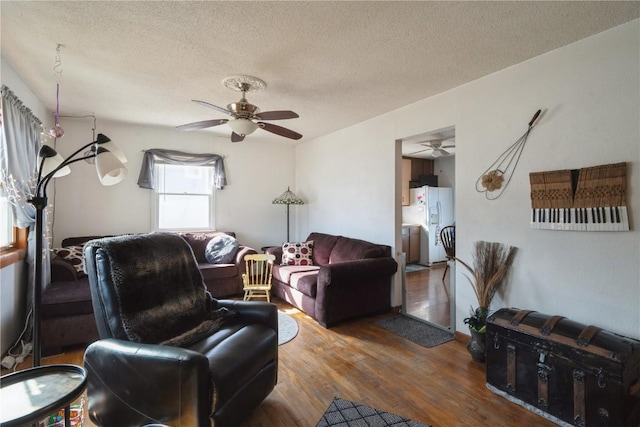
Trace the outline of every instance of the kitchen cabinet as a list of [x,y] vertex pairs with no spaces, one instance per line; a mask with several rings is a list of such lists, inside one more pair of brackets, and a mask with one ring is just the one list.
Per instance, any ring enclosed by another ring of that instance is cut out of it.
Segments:
[[419,262],[420,258],[420,237],[421,225],[407,225],[402,227],[402,250],[406,255],[406,262],[407,264]]
[[405,255],[405,259],[408,264],[409,262],[409,236],[410,236],[408,228],[403,227],[402,232],[402,251]]
[[420,234],[421,226],[416,226],[414,227],[410,227],[409,242],[409,252],[408,263],[418,263],[420,259]]
[[[413,187],[417,187],[421,176],[432,176],[434,172],[434,162],[430,159],[409,158],[403,157],[402,160],[402,206],[409,206],[411,202],[409,194],[409,189]],[[436,184],[428,184],[432,186]]]
[[411,166],[412,159],[406,158],[402,158],[402,206],[410,206],[410,196],[409,187],[410,189],[409,183],[411,179],[411,175],[412,165]]
[[434,175],[434,164],[433,160],[429,159],[425,159],[411,158],[411,181],[419,181],[421,175]]

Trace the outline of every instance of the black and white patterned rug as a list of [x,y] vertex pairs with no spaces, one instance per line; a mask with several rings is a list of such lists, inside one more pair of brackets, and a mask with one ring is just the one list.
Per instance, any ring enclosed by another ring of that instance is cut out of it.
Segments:
[[375,323],[390,331],[424,347],[432,347],[453,340],[454,336],[452,332],[446,331],[403,315],[395,315],[395,316],[384,318],[376,321]]
[[389,426],[394,427],[430,427],[430,426],[393,414],[381,411],[343,399],[336,397],[325,412],[316,427],[385,427]]

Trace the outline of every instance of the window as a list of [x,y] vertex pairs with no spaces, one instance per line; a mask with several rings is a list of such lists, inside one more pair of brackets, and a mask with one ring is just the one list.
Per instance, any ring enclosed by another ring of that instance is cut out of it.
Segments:
[[8,246],[13,244],[13,212],[3,185],[0,182],[0,247]]
[[214,187],[213,182],[214,166],[198,166],[165,164],[158,162],[155,166],[156,184],[154,215],[155,221],[154,228],[158,230],[214,230]]
[[2,183],[0,183],[0,269],[24,259],[26,252],[28,232],[28,228],[20,228],[14,227],[14,217],[12,209]]

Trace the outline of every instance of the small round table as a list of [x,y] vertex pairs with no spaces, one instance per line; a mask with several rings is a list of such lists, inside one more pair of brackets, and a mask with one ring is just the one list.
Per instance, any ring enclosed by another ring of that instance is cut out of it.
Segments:
[[61,408],[65,408],[65,427],[70,425],[70,404],[81,396],[86,386],[87,378],[85,369],[77,365],[59,364],[53,365],[40,366],[9,374],[0,378],[0,424],[4,427],[22,426],[31,423],[36,423]]

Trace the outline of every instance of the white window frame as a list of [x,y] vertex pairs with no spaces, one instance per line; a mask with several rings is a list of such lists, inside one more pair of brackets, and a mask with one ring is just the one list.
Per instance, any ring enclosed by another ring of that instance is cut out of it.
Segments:
[[160,228],[159,224],[160,204],[160,197],[166,194],[169,195],[177,195],[190,194],[188,193],[163,193],[158,190],[163,187],[159,181],[161,175],[157,169],[159,167],[163,167],[166,165],[172,166],[195,167],[209,168],[213,177],[214,171],[214,165],[206,165],[198,166],[186,164],[182,165],[177,165],[166,162],[156,161],[154,175],[155,182],[152,200],[152,226],[154,230],[159,231],[215,231],[215,198],[216,188],[212,183],[211,194],[197,193],[192,193],[198,195],[205,195],[209,197],[209,212],[208,225],[205,227],[182,227],[178,229],[172,228]]

